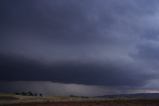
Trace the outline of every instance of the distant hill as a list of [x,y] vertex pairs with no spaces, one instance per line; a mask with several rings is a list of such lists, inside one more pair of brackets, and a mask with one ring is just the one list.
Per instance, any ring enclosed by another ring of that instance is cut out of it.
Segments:
[[138,93],[136,94],[124,94],[114,95],[110,95],[98,96],[98,98],[102,98],[113,99],[125,99],[123,98],[128,99],[159,99],[159,93]]

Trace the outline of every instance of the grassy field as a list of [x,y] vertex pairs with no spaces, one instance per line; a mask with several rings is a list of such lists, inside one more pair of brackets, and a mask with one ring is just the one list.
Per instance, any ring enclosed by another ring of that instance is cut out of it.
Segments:
[[94,99],[92,98],[85,98],[75,97],[59,96],[41,96],[43,97],[39,96],[26,96],[11,94],[0,94],[0,106],[2,105],[13,104],[18,104],[33,103],[44,103],[57,102],[61,102],[76,101],[88,101]]
[[11,94],[0,94],[0,106],[159,106],[159,99],[152,100],[148,100],[130,99],[105,99],[93,98],[89,98],[71,97],[45,97],[23,96]]
[[56,102],[45,102],[37,103],[39,102],[33,103],[23,103],[3,105],[1,106],[159,106],[159,101],[157,100],[145,100],[147,101],[143,100],[116,100],[110,101],[112,100],[107,100],[105,101],[64,101],[58,102],[60,101]]

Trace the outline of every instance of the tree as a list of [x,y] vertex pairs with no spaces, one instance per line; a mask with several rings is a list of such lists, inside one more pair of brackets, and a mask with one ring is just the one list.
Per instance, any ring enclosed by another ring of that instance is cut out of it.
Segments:
[[27,94],[29,95],[27,96],[33,96],[33,94],[30,90]]
[[26,96],[28,94],[26,92],[22,92],[21,95]]
[[43,96],[41,93],[38,95],[42,97]]

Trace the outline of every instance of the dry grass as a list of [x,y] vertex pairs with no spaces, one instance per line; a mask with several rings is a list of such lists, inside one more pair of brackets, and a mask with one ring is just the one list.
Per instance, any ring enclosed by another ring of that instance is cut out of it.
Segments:
[[159,101],[157,100],[145,100],[147,101],[143,100],[112,100],[114,101],[109,100],[107,101],[78,101],[74,102],[76,101],[59,102],[53,102],[37,103],[24,103],[26,104],[22,103],[20,104],[4,105],[7,106],[159,106]]
[[116,99],[103,99],[89,98],[71,97],[57,97],[59,96],[53,97],[41,97],[27,96],[23,96],[11,94],[0,94],[0,106],[159,106],[159,100],[140,100]]

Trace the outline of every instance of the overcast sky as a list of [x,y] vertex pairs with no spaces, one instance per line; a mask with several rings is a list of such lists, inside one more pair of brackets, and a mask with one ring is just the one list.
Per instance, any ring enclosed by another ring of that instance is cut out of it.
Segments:
[[159,46],[159,0],[0,0],[0,76],[0,80],[6,80],[13,81],[18,80],[29,81],[54,81],[62,83],[69,83],[89,85],[97,85],[118,88],[147,88],[159,89]]

